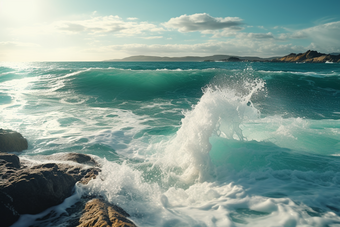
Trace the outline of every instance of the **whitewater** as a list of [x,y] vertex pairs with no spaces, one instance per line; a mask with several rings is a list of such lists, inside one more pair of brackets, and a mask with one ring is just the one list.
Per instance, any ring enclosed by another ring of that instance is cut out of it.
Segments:
[[[88,154],[96,159],[102,171],[99,176],[87,185],[76,185],[72,196],[59,205],[37,215],[24,215],[12,226],[65,226],[70,215],[67,210],[84,196],[100,196],[109,202],[121,207],[131,215],[130,219],[139,227],[160,226],[166,227],[199,226],[310,226],[331,227],[340,226],[340,64],[312,64],[244,62],[68,62],[11,63],[1,62],[0,67],[0,128],[18,130],[29,142],[29,149],[17,154],[20,158],[39,163],[50,162],[53,155],[74,152]],[[46,217],[50,211],[55,213]]]

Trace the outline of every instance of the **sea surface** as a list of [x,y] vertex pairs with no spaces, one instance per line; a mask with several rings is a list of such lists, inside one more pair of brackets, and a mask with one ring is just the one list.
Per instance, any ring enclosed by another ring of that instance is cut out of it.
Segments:
[[46,155],[75,152],[92,155],[101,165],[102,174],[86,186],[76,185],[74,194],[62,204],[50,209],[53,213],[50,218],[40,219],[45,213],[38,215],[22,215],[20,220],[13,226],[65,226],[70,215],[67,211],[83,195],[101,196],[107,201],[118,205],[128,212],[132,221],[139,227],[161,226],[165,227],[242,226],[260,227],[267,226],[316,226],[325,227],[340,226],[340,64],[319,64],[227,62],[76,62],[10,63],[2,62],[0,66],[0,128],[16,130],[29,140],[29,149],[19,153],[20,158],[40,163],[45,162]]

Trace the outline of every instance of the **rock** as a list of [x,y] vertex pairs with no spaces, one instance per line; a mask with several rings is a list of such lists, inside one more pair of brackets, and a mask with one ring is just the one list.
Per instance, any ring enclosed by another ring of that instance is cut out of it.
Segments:
[[292,53],[286,56],[272,60],[272,61],[277,62],[304,62],[315,63],[334,62],[340,62],[340,55],[334,55],[319,53],[316,51],[308,50],[307,52],[298,54]]
[[100,171],[100,169],[94,168],[90,169],[89,168],[89,172],[88,170],[87,173],[78,181],[81,183],[85,185],[88,184],[89,181],[96,178],[97,174],[98,175]]
[[70,152],[72,153],[58,153],[50,155],[43,155],[39,157],[44,160],[59,161],[71,161],[79,164],[83,164],[91,166],[99,166],[97,162],[90,156],[85,154]]
[[18,220],[20,215],[19,214],[15,209],[12,204],[13,200],[10,196],[5,193],[1,191],[0,192],[0,215],[1,225],[4,226],[9,226],[11,225]]
[[[21,165],[18,156],[12,154],[0,153],[0,171],[1,176],[0,185],[0,214],[1,226],[10,226],[18,220],[21,214],[36,214],[61,203],[72,194],[73,187],[77,181],[86,184],[92,179],[96,177],[101,170],[93,167],[84,169],[84,165],[77,164],[73,165],[56,163],[49,163],[37,165],[29,168],[26,166],[24,161]],[[135,224],[128,219],[129,215],[121,208],[103,201],[102,199],[93,199],[89,201],[85,198],[80,201],[76,207],[67,210],[73,213],[71,221],[67,226],[92,227],[106,226],[123,227],[135,227]],[[85,163],[96,164],[94,160],[89,156],[82,154],[70,153],[65,156],[65,160],[70,160],[79,163]],[[42,218],[47,223],[49,218],[53,214],[49,214]]]
[[100,227],[104,226],[117,227],[136,227],[134,223],[126,218],[130,216],[121,208],[110,204],[100,199],[93,199],[87,202],[85,206],[84,211],[79,221],[78,227]]
[[18,156],[17,156],[13,154],[11,154],[0,152],[0,166],[2,162],[2,164],[3,164],[7,167],[20,168],[20,162]]
[[8,130],[0,129],[0,151],[7,152],[20,151],[25,150],[28,148],[28,144],[26,139],[19,133],[11,130]]
[[52,206],[62,203],[64,199],[70,196],[73,188],[77,180],[71,175],[59,169],[58,165],[51,163],[52,164],[47,164],[36,166],[30,169],[23,169],[15,172],[4,182],[0,186],[1,191],[7,194],[13,198],[13,206],[18,213],[23,214],[37,214]]
[[66,160],[72,161],[82,164],[97,165],[96,161],[93,158],[88,155],[77,153],[67,153],[65,159]]
[[0,220],[4,220],[8,221],[9,225],[14,223],[18,218],[20,214],[36,214],[41,212],[48,208],[59,204],[72,194],[72,191],[76,182],[79,181],[84,184],[88,182],[98,174],[100,170],[97,168],[84,168],[80,165],[73,166],[65,164],[48,163],[34,166],[30,168],[20,165],[18,155],[0,153],[0,195],[1,199],[0,210]]
[[310,59],[322,56],[322,55],[326,55],[325,54],[319,53],[316,51],[312,51],[310,50],[308,51],[304,54],[306,58],[306,59]]

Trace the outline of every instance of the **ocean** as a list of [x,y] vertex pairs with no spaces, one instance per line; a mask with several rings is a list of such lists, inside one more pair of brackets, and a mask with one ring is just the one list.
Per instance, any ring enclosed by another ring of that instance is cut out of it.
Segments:
[[0,128],[11,129],[20,132],[29,142],[29,149],[17,154],[20,158],[38,163],[47,162],[44,157],[59,153],[75,152],[92,155],[100,164],[102,173],[86,186],[76,185],[74,194],[62,204],[53,208],[55,214],[41,222],[41,215],[24,215],[14,227],[29,223],[35,226],[64,226],[68,217],[67,209],[77,202],[82,195],[101,196],[107,201],[118,205],[128,212],[132,221],[139,227],[160,226],[166,227],[241,226],[330,226],[340,226],[340,64],[310,64],[255,62],[65,62],[9,63],[2,62],[0,66]]

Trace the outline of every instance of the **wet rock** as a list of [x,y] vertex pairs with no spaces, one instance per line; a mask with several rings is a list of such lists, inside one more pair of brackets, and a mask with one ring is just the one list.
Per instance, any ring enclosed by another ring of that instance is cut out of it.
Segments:
[[15,209],[12,204],[13,200],[9,195],[1,191],[0,192],[0,214],[1,226],[9,226],[18,220],[20,215],[19,214]]
[[100,227],[104,226],[117,227],[136,227],[134,223],[126,218],[130,216],[123,209],[114,205],[108,203],[102,200],[97,198],[98,199],[93,199],[87,202],[85,206],[84,211],[79,221],[78,227]]
[[98,174],[99,174],[100,170],[100,169],[97,168],[87,169],[85,176],[83,173],[81,179],[77,180],[81,183],[85,185],[89,183],[90,180],[95,179]]
[[65,164],[48,163],[34,166],[30,168],[20,165],[18,156],[11,154],[0,153],[0,195],[1,199],[0,208],[0,220],[4,220],[10,224],[5,226],[12,224],[17,220],[20,214],[36,214],[41,212],[48,208],[59,204],[72,194],[72,191],[76,182],[79,181],[84,184],[88,183],[92,179],[96,177],[100,170],[97,168],[84,168],[80,164],[73,166]]
[[59,168],[58,165],[51,163],[52,164],[47,164],[36,166],[30,169],[21,169],[14,172],[0,185],[0,190],[13,198],[13,206],[18,213],[23,214],[37,214],[52,206],[62,203],[64,199],[70,196],[73,188],[77,180],[71,175],[66,173]]
[[7,167],[20,168],[20,162],[18,156],[17,156],[13,154],[11,154],[0,152],[0,165],[2,164],[6,166]]
[[96,165],[97,165],[96,161],[91,157],[88,155],[77,153],[67,153],[65,159],[66,160],[73,161],[81,164]]
[[11,130],[8,130],[0,129],[0,151],[5,152],[9,152],[26,150],[28,147],[28,143],[26,139],[19,133]]
[[51,162],[60,161],[69,161],[84,165],[93,166],[99,166],[97,162],[89,155],[85,154],[70,152],[72,153],[58,153],[50,155],[45,156],[45,155],[40,156],[41,159],[46,160],[50,160]]

